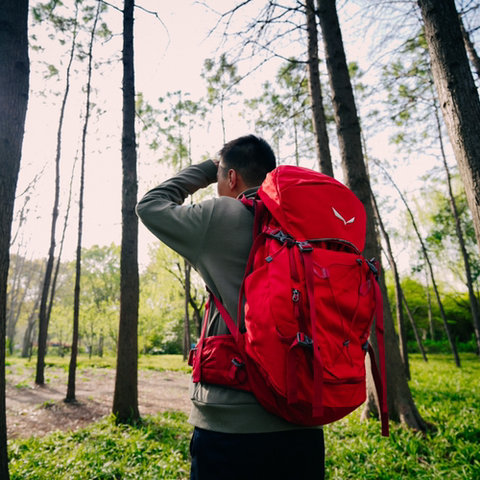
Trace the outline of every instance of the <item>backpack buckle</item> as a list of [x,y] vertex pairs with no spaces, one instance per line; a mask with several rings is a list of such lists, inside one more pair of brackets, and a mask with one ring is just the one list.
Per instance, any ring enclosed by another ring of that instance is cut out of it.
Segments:
[[286,234],[281,230],[277,231],[268,235],[270,236],[278,241],[283,244],[287,243],[287,246],[292,246],[295,244],[294,240],[290,235]]
[[297,245],[301,252],[308,252],[313,251],[313,248],[311,244],[307,241],[302,241],[304,242],[296,242]]
[[368,266],[376,278],[378,279],[379,274],[379,270],[377,267],[378,264],[374,257],[373,259],[367,260],[366,261],[366,262]]
[[233,358],[231,361],[231,362],[235,367],[240,368],[244,367],[245,365],[242,361],[237,358]]
[[312,348],[313,346],[313,340],[302,332],[297,332],[296,339],[298,344],[302,346],[303,347]]
[[245,364],[238,358],[236,357],[231,360],[232,365],[230,368],[229,374],[228,376],[231,380],[241,384],[245,382],[247,378],[247,374],[244,368]]
[[294,302],[298,302],[300,299],[300,292],[299,290],[294,288],[293,290],[292,288],[292,301]]

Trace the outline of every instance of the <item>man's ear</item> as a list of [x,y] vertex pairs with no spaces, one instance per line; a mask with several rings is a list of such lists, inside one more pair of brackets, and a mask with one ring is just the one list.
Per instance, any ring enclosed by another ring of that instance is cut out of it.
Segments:
[[230,189],[232,191],[236,189],[238,182],[238,177],[237,172],[233,169],[229,169],[227,173],[228,177],[228,185]]

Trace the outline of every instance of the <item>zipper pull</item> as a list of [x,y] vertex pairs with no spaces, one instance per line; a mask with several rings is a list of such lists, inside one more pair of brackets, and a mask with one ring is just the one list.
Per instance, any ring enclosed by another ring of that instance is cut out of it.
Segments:
[[296,289],[292,289],[292,301],[296,303],[297,302],[299,301],[300,297],[300,291]]

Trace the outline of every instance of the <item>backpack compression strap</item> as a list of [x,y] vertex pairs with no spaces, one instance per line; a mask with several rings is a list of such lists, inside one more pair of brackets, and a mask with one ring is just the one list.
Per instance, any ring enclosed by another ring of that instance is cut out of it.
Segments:
[[376,304],[375,311],[375,326],[378,348],[380,369],[378,368],[373,347],[369,343],[368,347],[371,363],[371,369],[375,385],[379,403],[381,424],[382,428],[382,436],[389,436],[389,426],[387,397],[386,378],[385,352],[384,337],[383,304],[382,294],[377,279],[374,277],[375,299]]
[[307,242],[296,243],[302,254],[302,259],[305,269],[305,279],[308,298],[310,319],[311,321],[311,330],[313,346],[313,394],[312,415],[314,417],[323,415],[323,406],[322,402],[323,396],[323,363],[318,340],[317,341],[316,309],[314,293],[314,271],[312,254],[314,248]]

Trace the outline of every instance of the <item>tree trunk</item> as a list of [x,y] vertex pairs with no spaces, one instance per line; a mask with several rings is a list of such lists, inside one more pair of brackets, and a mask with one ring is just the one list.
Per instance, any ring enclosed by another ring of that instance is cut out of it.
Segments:
[[135,121],[134,52],[133,48],[134,0],[125,0],[123,15],[123,67],[124,71],[123,82],[123,119],[122,152],[123,181],[122,188],[122,235],[121,258],[120,313],[117,358],[117,364],[113,405],[113,411],[119,423],[136,423],[140,417],[138,407],[138,314],[139,292],[138,257],[138,221],[135,211],[137,199],[137,183]]
[[432,69],[434,80],[447,129],[465,188],[467,200],[471,212],[479,250],[480,251],[480,138],[479,132],[480,124],[480,101],[477,89],[475,85],[466,53],[454,0],[417,0],[421,11],[425,29],[425,34],[431,59]]
[[391,182],[393,186],[398,193],[409,215],[415,232],[421,247],[422,252],[431,278],[433,288],[439,309],[443,324],[456,366],[459,367],[461,366],[460,360],[454,338],[453,338],[443,306],[438,288],[436,283],[432,265],[429,257],[428,252],[417,225],[413,214],[403,194],[398,187],[389,174],[384,169],[384,173]]
[[99,337],[98,346],[98,355],[101,359],[103,357],[104,343],[104,336],[102,330]]
[[75,159],[70,179],[69,193],[67,206],[63,226],[62,233],[59,245],[59,250],[54,273],[53,274],[52,282],[50,292],[50,297],[47,309],[47,317],[50,318],[51,312],[53,307],[56,289],[56,285],[61,264],[61,261],[63,250],[70,212],[71,205],[71,201],[75,171],[76,160]]
[[62,140],[62,135],[64,123],[66,105],[70,89],[70,73],[74,57],[76,38],[74,33],[69,59],[66,71],[66,84],[61,106],[57,134],[57,139],[55,163],[55,177],[54,200],[52,215],[50,244],[46,266],[39,312],[39,322],[38,345],[35,384],[44,385],[45,381],[44,377],[45,359],[47,349],[48,327],[50,318],[48,304],[49,295],[55,258],[56,236],[56,228],[59,212],[60,184],[60,167]]
[[196,301],[196,294],[195,297],[190,296],[190,305],[193,309],[193,314],[195,329],[195,333],[196,337],[200,337],[201,331],[201,324],[202,320],[201,311],[204,305],[204,299],[203,297],[199,307]]
[[7,295],[7,313],[6,334],[8,342],[8,350],[10,355],[13,355],[15,340],[16,328],[21,312],[25,297],[30,285],[32,279],[32,275],[28,275],[27,282],[22,287],[21,283],[21,279],[23,275],[26,258],[18,253],[15,257],[15,259],[13,270],[13,280],[11,283],[11,288]]
[[315,0],[306,0],[305,3],[308,40],[308,61],[309,89],[312,114],[313,127],[319,168],[320,172],[333,177],[333,169],[329,145],[329,141],[326,123],[321,86],[319,68],[318,45],[318,36],[317,21],[315,11]]
[[22,348],[21,357],[24,358],[31,356],[31,352],[33,341],[33,336],[35,333],[35,328],[37,324],[36,320],[38,319],[38,309],[40,304],[41,298],[41,293],[40,282],[44,275],[43,269],[41,269],[37,272],[33,272],[36,274],[34,280],[34,284],[38,284],[38,292],[36,292],[36,296],[34,304],[31,310],[27,320],[27,326],[26,326],[22,342]]
[[85,114],[82,133],[81,154],[80,182],[78,220],[76,260],[73,317],[72,341],[67,390],[65,402],[76,402],[76,397],[75,388],[79,333],[80,295],[81,271],[81,263],[83,224],[84,191],[85,177],[86,144],[91,104],[90,98],[91,94],[91,85],[93,56],[92,54],[96,28],[100,13],[101,4],[99,1],[92,27],[89,44],[88,57]]
[[461,16],[459,16],[459,22],[463,40],[465,45],[466,51],[472,65],[478,77],[480,78],[480,58],[476,50],[468,32],[466,30],[463,23]]
[[37,359],[35,383],[38,385],[44,385],[45,381],[44,377],[45,359],[47,351],[48,325],[49,321],[48,312],[48,302],[50,286],[54,264],[55,236],[56,224],[58,216],[59,179],[59,169],[57,168],[54,206],[52,215],[51,234],[51,239],[43,284],[39,313],[39,323],[38,342]]
[[30,356],[32,343],[32,338],[36,324],[36,319],[38,315],[37,311],[40,303],[41,294],[40,296],[40,292],[36,300],[33,308],[27,321],[27,325],[25,331],[22,344],[22,350],[21,357],[26,358]]
[[29,91],[28,25],[28,0],[5,0],[0,11],[0,103],[2,111],[0,117],[0,279],[0,478],[6,480],[10,479],[8,465],[5,387],[5,348],[7,285],[9,265],[9,253],[16,188],[20,163]]
[[[360,128],[350,79],[334,0],[318,0],[318,13],[321,26],[332,95],[335,118],[344,174],[347,184],[363,203],[367,214],[367,232],[365,256],[380,259],[380,245],[375,227],[370,185],[362,152]],[[383,276],[380,276],[380,285],[384,302],[385,346],[386,351],[388,404],[390,417],[394,420],[398,420],[414,429],[425,430],[427,426],[416,408],[412,398],[403,366],[388,303],[388,296]],[[364,417],[374,411],[379,411],[378,402],[375,397],[371,375],[368,375],[368,399],[364,413]],[[374,334],[372,340],[375,345]]]
[[469,257],[465,244],[464,236],[452,187],[450,171],[447,162],[444,148],[439,115],[437,105],[435,105],[435,115],[443,165],[445,169],[450,205],[455,222],[455,226],[461,253],[464,265],[466,279],[469,296],[470,307],[472,315],[472,319],[477,345],[477,352],[480,356],[480,313],[478,307],[477,299],[474,290]]
[[[422,354],[425,361],[427,361],[427,357],[412,315],[410,311],[402,289],[397,264],[394,257],[389,236],[387,232],[381,217],[376,199],[372,191],[372,199],[374,212],[377,224],[381,232],[385,242],[386,249],[385,253],[394,276],[395,295],[396,305],[396,315],[399,334],[399,345],[400,351],[405,367],[405,371],[408,381],[411,378],[408,355],[406,332],[402,305],[402,301],[405,305],[407,312],[419,349]],[[362,135],[362,140],[364,144],[366,143]],[[368,162],[368,157],[365,152],[365,157]]]
[[412,313],[410,309],[407,301],[403,293],[403,291],[401,291],[401,299],[402,299],[406,309],[408,318],[409,318],[417,343],[417,344],[422,355],[424,361],[426,362],[428,361],[425,350],[416,326]]
[[183,348],[183,358],[185,361],[188,357],[191,346],[190,319],[189,310],[189,306],[191,294],[191,265],[184,259],[184,272],[185,276],[184,291],[185,295],[184,304],[184,325]]
[[435,332],[434,322],[433,321],[432,304],[430,292],[429,281],[428,271],[426,269],[425,271],[426,283],[425,292],[426,290],[427,301],[428,317],[431,340],[434,341],[436,337]]
[[389,236],[383,223],[373,191],[371,194],[374,213],[376,221],[384,239],[386,248],[385,252],[387,256],[394,277],[395,299],[395,304],[399,344],[400,352],[405,369],[405,373],[408,380],[411,379],[408,355],[406,333],[402,304],[402,292],[399,273],[391,245]]

